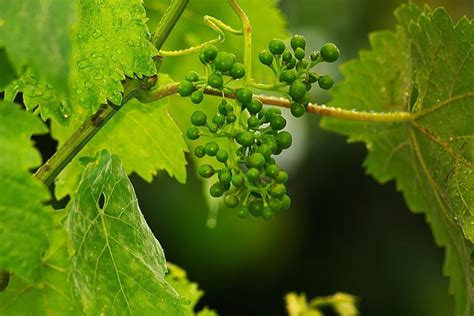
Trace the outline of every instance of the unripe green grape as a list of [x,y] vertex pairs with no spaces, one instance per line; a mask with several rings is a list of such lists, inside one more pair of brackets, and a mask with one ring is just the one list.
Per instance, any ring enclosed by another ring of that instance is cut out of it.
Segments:
[[295,66],[297,62],[297,59],[294,57],[292,57],[290,61],[286,62],[286,68],[289,69],[293,69]]
[[328,62],[332,62],[336,61],[339,57],[340,56],[340,52],[336,45],[333,43],[327,43],[321,47],[320,52],[321,55],[324,61]]
[[218,128],[218,126],[217,125],[213,123],[209,123],[207,126],[210,132],[213,133],[217,132]]
[[269,139],[270,140],[266,140],[265,143],[267,145],[270,147],[272,154],[275,154],[277,152],[278,148],[278,147],[277,143],[273,140]]
[[200,132],[198,128],[194,126],[192,126],[187,129],[186,134],[187,138],[191,140],[195,140],[199,138],[200,136]]
[[223,86],[223,77],[215,72],[208,77],[208,84],[212,87],[217,89],[221,89]]
[[264,156],[260,153],[257,153],[259,152],[251,154],[248,158],[248,163],[249,167],[250,167],[258,169],[262,168],[265,164],[266,160]]
[[226,118],[227,123],[230,123],[228,124],[235,122],[237,118],[237,116],[235,114],[231,113],[229,113]]
[[234,110],[233,105],[231,103],[227,103],[226,106],[226,110],[228,114],[233,112]]
[[271,188],[270,193],[272,196],[278,198],[283,197],[286,193],[286,188],[284,184],[277,183],[279,184],[276,184]]
[[285,51],[282,55],[282,60],[286,63],[290,62],[292,60],[293,56],[293,54],[289,51]]
[[272,39],[269,44],[269,48],[270,52],[274,55],[280,55],[285,51],[286,47],[284,42],[280,39]]
[[247,218],[249,214],[249,210],[248,207],[243,206],[239,208],[237,212],[237,216],[242,219],[246,218],[246,216]]
[[205,65],[206,64],[209,62],[206,56],[202,50],[199,55],[199,59],[201,63]]
[[201,177],[205,178],[209,178],[213,176],[215,171],[214,172],[214,168],[210,165],[206,164],[200,166],[198,172]]
[[219,113],[223,115],[227,115],[228,114],[227,107],[227,101],[224,99],[223,98],[220,104],[219,103],[218,109]]
[[198,104],[202,102],[204,97],[202,91],[196,90],[191,95],[191,100],[194,104]]
[[191,71],[186,74],[185,78],[187,81],[194,82],[199,80],[199,76],[197,72],[193,71]]
[[268,203],[268,205],[273,212],[277,212],[281,210],[281,207],[282,203],[278,199],[272,198]]
[[232,66],[234,63],[234,55],[226,52],[219,52],[216,57],[214,61],[215,66],[216,70],[220,71],[221,72],[226,72],[231,70]]
[[280,171],[280,168],[275,164],[268,164],[265,170],[265,174],[269,177],[275,179],[278,175]]
[[239,79],[244,77],[246,72],[245,73],[245,68],[243,64],[239,63],[234,63],[230,71],[230,75],[231,75],[233,79]]
[[217,153],[219,149],[219,147],[217,143],[213,142],[208,142],[205,147],[206,153],[209,156],[215,156]]
[[300,35],[293,35],[290,42],[291,46],[295,52],[298,49],[296,48],[301,48],[304,52],[304,50],[306,46],[306,41],[304,36]]
[[218,53],[218,50],[216,46],[211,44],[203,48],[202,52],[203,52],[205,56],[208,61],[211,61],[215,59]]
[[246,105],[250,103],[252,100],[253,94],[251,90],[247,88],[239,88],[236,92],[236,97],[237,101],[241,103]]
[[318,81],[319,77],[317,74],[313,73],[308,73],[308,80],[310,83],[314,83]]
[[218,182],[211,185],[210,190],[210,194],[211,196],[216,198],[221,197],[224,193],[225,190],[224,189],[222,185]]
[[194,150],[194,154],[197,158],[201,158],[205,156],[206,152],[205,153],[205,149],[204,147],[200,145],[201,146],[197,146]]
[[275,108],[268,108],[266,112],[265,113],[265,120],[266,122],[270,122],[273,118],[273,117],[281,115],[281,110],[277,108],[273,107]]
[[300,103],[293,102],[291,106],[291,114],[295,117],[300,117],[304,114],[306,110],[304,106]]
[[272,65],[273,61],[273,56],[271,52],[267,50],[264,50],[260,52],[259,57],[259,61],[263,64],[268,66]]
[[282,71],[281,75],[280,76],[280,81],[283,82],[291,83],[295,81],[297,77],[296,70],[295,72],[292,68],[291,70]]
[[319,77],[318,83],[321,88],[326,90],[330,89],[334,85],[334,81],[331,76],[325,75],[324,75]]
[[276,142],[279,148],[284,149],[291,147],[292,141],[292,136],[289,132],[285,131],[282,131],[278,133],[276,137]]
[[247,110],[248,110],[250,114],[257,114],[262,110],[263,106],[262,102],[259,100],[254,98],[254,99],[250,100],[252,101],[247,105]]
[[288,174],[284,171],[280,171],[275,179],[277,181],[275,182],[282,183],[286,183],[288,180]]
[[213,117],[212,122],[215,124],[220,127],[222,127],[225,123],[226,119],[224,115],[220,114],[217,114]]
[[177,90],[179,94],[183,97],[189,96],[194,90],[194,88],[193,83],[187,80],[182,80],[178,86]]
[[253,201],[250,203],[248,208],[251,215],[252,214],[254,217],[258,217],[262,216],[263,210],[263,204],[261,200],[255,200],[257,201]]
[[253,133],[246,131],[244,131],[237,136],[237,139],[236,139],[239,144],[245,147],[247,147],[251,145],[255,142],[255,137]]
[[303,60],[305,56],[305,51],[301,48],[298,47],[295,51],[294,55],[296,59],[301,60]]
[[270,121],[270,125],[273,130],[281,130],[285,127],[287,123],[285,119],[280,115],[276,115],[272,117]]
[[240,175],[236,174],[238,175],[233,175],[231,181],[232,185],[233,185],[238,188],[240,188],[244,183],[244,178]]
[[312,84],[310,83],[305,83],[306,91],[310,91],[312,87]]
[[259,119],[255,116],[250,116],[247,121],[248,127],[250,128],[254,128],[258,126],[259,124]]
[[247,178],[250,182],[254,182],[258,179],[260,178],[260,172],[255,168],[249,168],[246,174]]
[[274,216],[274,214],[272,210],[268,207],[264,207],[262,213],[262,218],[265,220],[271,220]]
[[320,55],[320,53],[316,51],[314,53],[313,51],[310,55],[310,59],[313,61],[317,61],[319,59]]
[[223,163],[227,161],[228,159],[228,152],[224,150],[220,149],[216,154],[216,158],[218,161]]
[[231,183],[232,175],[232,174],[228,169],[224,169],[220,171],[218,176],[219,180],[220,181],[222,185],[227,185]]
[[291,206],[291,200],[289,196],[288,195],[284,195],[281,199],[280,202],[281,200],[281,209],[284,210],[288,210]]
[[293,100],[297,102],[303,100],[306,94],[306,88],[304,84],[304,83],[299,80],[296,80],[290,85],[289,94]]
[[[271,147],[269,145],[265,144],[262,144],[258,147],[257,152],[263,155],[266,159],[270,158],[270,157],[272,153],[273,152]],[[276,147],[276,144],[275,145]]]
[[224,199],[224,203],[225,203],[227,207],[232,208],[234,208],[238,206],[239,204],[239,199],[236,195],[232,194],[228,194]]
[[204,112],[200,111],[196,111],[192,113],[191,118],[191,123],[196,126],[203,126],[206,124],[207,120],[207,116]]
[[308,68],[309,64],[309,61],[305,59],[302,59],[302,60],[298,62],[297,67],[297,69],[304,69]]

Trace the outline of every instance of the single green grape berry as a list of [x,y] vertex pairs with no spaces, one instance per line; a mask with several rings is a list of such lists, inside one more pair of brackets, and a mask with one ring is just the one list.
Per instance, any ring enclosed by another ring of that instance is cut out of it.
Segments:
[[273,212],[277,212],[281,210],[281,208],[282,202],[277,199],[271,199],[268,203],[268,205]]
[[278,133],[276,137],[276,141],[278,145],[279,148],[284,149],[291,147],[292,141],[292,136],[289,132],[285,131],[282,131]]
[[247,106],[247,110],[248,110],[250,114],[257,114],[262,110],[263,106],[262,102],[258,99],[256,99],[254,98]]
[[255,137],[253,133],[246,131],[243,132],[237,135],[236,139],[239,144],[245,147],[247,147],[255,143]]
[[262,218],[265,220],[269,220],[273,219],[274,215],[273,211],[268,207],[264,207],[263,211],[262,212]]
[[273,130],[281,130],[286,127],[287,121],[280,115],[274,115],[270,121],[270,125]]
[[301,103],[293,102],[291,106],[291,114],[295,117],[300,117],[304,114],[306,110],[304,106]]
[[234,208],[238,206],[240,201],[239,200],[238,196],[237,196],[233,194],[229,194],[225,196],[224,201],[225,205],[230,208]]
[[289,196],[287,195],[285,195],[280,199],[281,203],[281,209],[284,210],[288,210],[291,206],[291,200]]
[[328,62],[332,62],[336,61],[339,57],[340,56],[340,52],[336,45],[333,43],[326,43],[321,47],[320,52],[321,55],[324,61]]
[[330,89],[334,85],[334,81],[331,76],[325,75],[324,75],[319,77],[318,83],[321,88],[326,90]]
[[201,51],[199,55],[199,59],[201,63],[205,65],[206,64],[210,61],[207,60],[207,58],[203,51]]
[[214,61],[216,70],[217,70],[224,73],[231,70],[233,63],[234,65],[234,60],[235,56],[232,54],[225,52],[219,52],[216,57]]
[[251,90],[247,88],[239,88],[236,92],[236,100],[242,104],[248,105],[252,100],[253,94]]
[[310,54],[310,59],[313,61],[317,61],[320,57],[321,56],[319,52],[315,51]]
[[254,200],[256,201],[252,201],[249,205],[249,211],[253,216],[258,217],[262,216],[263,212],[263,207],[264,209],[263,202],[260,200]]
[[297,77],[297,74],[295,70],[291,69],[291,70],[282,71],[281,75],[280,76],[280,82],[284,82],[291,83],[295,81]]
[[208,77],[208,84],[212,87],[217,89],[221,89],[223,86],[223,78],[220,74],[214,73]]
[[273,56],[271,52],[267,50],[264,50],[260,52],[259,57],[260,62],[265,65],[270,66],[272,65],[273,61]]
[[266,122],[270,122],[274,116],[282,115],[281,114],[281,110],[277,108],[269,108],[265,113],[265,120]]
[[250,182],[254,182],[258,179],[260,178],[260,172],[255,168],[249,168],[246,174],[247,178]]
[[193,83],[187,80],[184,80],[179,83],[177,91],[183,97],[189,96],[194,90],[194,88]]
[[216,154],[216,158],[218,161],[223,163],[227,161],[228,160],[228,156],[229,156],[227,151],[220,149]]
[[320,76],[315,73],[308,73],[308,79],[307,79],[309,83],[314,83],[318,81],[319,77]]
[[235,114],[231,113],[229,113],[226,118],[227,123],[231,124],[232,123],[236,121],[237,120],[237,116]]
[[202,51],[203,52],[205,56],[208,61],[213,61],[216,57],[218,53],[218,50],[216,46],[214,45],[209,45],[205,47],[204,47]]
[[213,117],[212,122],[215,124],[220,127],[221,127],[225,124],[226,118],[224,115],[220,114],[217,114]]
[[272,155],[272,149],[269,145],[265,144],[262,144],[258,147],[257,152],[261,154],[267,159]]
[[205,147],[206,153],[209,156],[216,156],[217,152],[218,152],[219,148],[218,144],[214,142],[208,142]]
[[206,164],[200,166],[198,172],[201,177],[205,178],[209,178],[213,176],[215,171],[214,172],[214,168],[210,165]]
[[268,145],[271,150],[272,154],[275,154],[277,152],[278,148],[278,147],[277,143],[273,140],[270,139],[265,141],[265,144]]
[[274,164],[268,164],[265,170],[265,174],[269,177],[275,179],[278,175],[280,171],[280,169],[278,165]]
[[305,83],[306,91],[310,91],[312,87],[312,84],[310,83]]
[[306,94],[306,87],[304,83],[299,80],[296,80],[290,85],[289,94],[293,100],[297,102],[303,100]]
[[240,175],[233,175],[231,181],[232,185],[233,185],[238,188],[240,188],[244,183],[244,178]]
[[297,47],[294,54],[296,59],[301,60],[303,60],[305,57],[305,51],[301,48]]
[[264,156],[260,153],[259,152],[251,154],[248,158],[248,163],[249,167],[255,168],[258,169],[262,168],[265,164],[266,160]]
[[218,126],[217,125],[213,123],[209,123],[207,126],[208,130],[212,133],[216,133],[218,129]]
[[204,97],[202,91],[196,90],[191,95],[191,100],[194,104],[198,104],[202,102]]
[[284,52],[286,47],[284,42],[280,39],[275,39],[277,38],[273,39],[269,42],[269,47],[268,45],[270,52],[274,55],[280,55]]
[[290,42],[291,46],[295,52],[298,49],[296,48],[300,48],[304,50],[306,46],[306,41],[304,36],[300,35],[293,35]]
[[225,116],[228,112],[227,111],[227,101],[224,99],[223,98],[220,104],[219,103],[218,109],[219,113]]
[[186,74],[185,79],[191,82],[194,82],[199,80],[199,76],[197,72],[193,71],[191,71]]
[[198,128],[194,126],[187,128],[186,134],[187,138],[191,140],[197,140],[200,136],[200,132]]
[[210,190],[210,194],[211,196],[216,198],[221,197],[224,193],[225,190],[224,189],[222,185],[218,182],[211,185]]
[[233,112],[234,110],[234,108],[232,104],[231,103],[227,103],[226,106],[226,110],[228,114]]
[[283,197],[286,193],[286,188],[284,184],[276,183],[278,184],[273,185],[270,191],[270,194],[274,197],[278,198]]
[[252,128],[256,128],[259,124],[259,119],[255,116],[250,116],[247,121],[248,127],[254,129]]
[[197,158],[201,158],[205,156],[206,152],[205,153],[205,148],[202,146],[201,145],[197,146],[194,150],[194,154]]
[[247,218],[249,214],[249,210],[248,207],[243,206],[239,208],[237,212],[237,216],[242,219],[246,218],[246,216]]
[[275,182],[282,183],[286,183],[288,180],[288,176],[287,172],[283,171],[280,171],[275,179],[277,181]]
[[219,180],[223,186],[225,186],[231,183],[232,175],[232,174],[228,169],[224,169],[220,171],[218,176]]
[[290,61],[286,62],[286,69],[293,69],[295,66],[297,62],[297,59],[294,57],[292,57],[292,59]]
[[290,62],[293,57],[293,54],[289,51],[285,51],[282,55],[282,60],[286,63]]
[[200,111],[196,111],[192,113],[191,118],[191,123],[196,126],[203,126],[206,124],[207,120],[207,116],[204,112]]
[[230,75],[231,75],[233,79],[240,79],[244,77],[246,72],[245,73],[245,68],[243,64],[239,63],[234,63],[230,71]]

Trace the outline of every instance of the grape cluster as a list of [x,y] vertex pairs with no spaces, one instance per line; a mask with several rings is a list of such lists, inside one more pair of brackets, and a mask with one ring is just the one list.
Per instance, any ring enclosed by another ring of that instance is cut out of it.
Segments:
[[279,91],[285,94],[291,102],[291,112],[293,116],[298,117],[303,115],[309,102],[309,96],[308,92],[314,83],[318,83],[319,87],[326,90],[331,88],[334,83],[333,79],[328,75],[321,75],[310,70],[316,65],[322,62],[335,62],[341,54],[335,44],[329,43],[323,45],[319,51],[312,52],[307,59],[305,50],[306,46],[306,41],[304,37],[300,35],[294,35],[291,39],[290,43],[291,49],[287,49],[285,42],[280,39],[274,39],[269,42],[268,50],[260,51],[259,58],[261,63],[271,68],[275,74],[278,85]]

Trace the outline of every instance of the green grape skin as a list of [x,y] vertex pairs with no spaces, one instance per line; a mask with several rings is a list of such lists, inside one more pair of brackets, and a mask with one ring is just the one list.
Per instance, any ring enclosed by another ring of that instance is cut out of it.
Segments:
[[237,174],[238,175],[233,175],[231,181],[232,185],[233,185],[238,188],[242,187],[242,184],[243,186],[245,180],[244,179],[242,176]]
[[192,126],[187,129],[186,134],[187,138],[191,140],[197,140],[200,136],[200,132],[198,128],[194,126]]
[[200,166],[198,172],[201,177],[205,178],[209,178],[213,176],[215,172],[213,167],[211,165],[205,164]]
[[236,100],[242,104],[247,105],[252,101],[253,94],[251,90],[247,88],[239,88],[236,92]]
[[196,126],[203,126],[206,124],[207,120],[207,116],[204,112],[200,111],[196,111],[192,113],[191,118],[191,123]]
[[245,147],[247,147],[251,145],[255,142],[255,137],[253,133],[246,131],[244,131],[237,136],[237,139],[236,139],[239,144]]
[[300,117],[304,114],[306,110],[304,106],[300,103],[293,102],[290,109],[291,113],[294,117]]
[[177,90],[179,94],[183,97],[189,96],[194,91],[194,87],[193,83],[187,80],[182,80],[178,86]]
[[294,57],[292,57],[292,59],[290,61],[286,62],[286,69],[293,69],[295,66],[297,62],[297,59]]
[[202,50],[199,55],[199,59],[201,63],[205,65],[206,64],[208,63],[207,57],[206,56]]
[[297,72],[292,69],[290,70],[282,71],[281,75],[280,76],[280,82],[284,82],[291,83],[295,81],[297,77]]
[[246,218],[246,216],[247,218],[249,214],[249,210],[248,207],[243,206],[239,208],[237,212],[237,216],[242,219]]
[[248,163],[249,167],[258,169],[262,168],[265,164],[266,160],[264,156],[260,153],[257,153],[259,152],[251,154],[248,158]]
[[275,154],[277,152],[278,148],[278,146],[276,142],[272,139],[267,139],[266,141],[265,139],[265,144],[268,145],[271,150],[272,154]]
[[269,220],[273,219],[274,215],[273,211],[268,207],[264,207],[262,213],[262,218],[265,220]]
[[289,132],[283,131],[282,131],[278,133],[276,137],[276,141],[279,148],[284,149],[288,149],[292,144],[292,136]]
[[246,177],[247,175],[247,179],[251,182],[255,182],[258,179],[260,178],[260,172],[255,168],[250,168],[247,172]]
[[301,48],[298,47],[295,51],[294,55],[296,59],[301,60],[303,60],[305,56],[305,51]]
[[220,114],[217,114],[213,117],[212,122],[215,124],[220,127],[221,127],[225,124],[226,118],[224,115]]
[[212,184],[209,191],[211,196],[216,198],[221,197],[224,193],[225,190],[224,189],[222,185],[219,182]]
[[219,181],[220,181],[222,185],[227,185],[231,183],[232,175],[232,174],[228,169],[224,169],[220,171],[218,175]]
[[247,121],[248,127],[251,128],[256,128],[259,124],[260,123],[258,118],[255,116],[250,116]]
[[308,73],[308,79],[307,79],[309,83],[314,83],[318,81],[319,77],[317,74],[313,73]]
[[285,51],[286,47],[284,42],[280,39],[272,39],[269,43],[269,47],[268,45],[270,52],[274,55],[280,55]]
[[240,79],[244,77],[246,72],[245,73],[245,68],[243,64],[239,63],[234,63],[230,71],[230,75],[231,75],[233,79]]
[[230,123],[228,124],[235,122],[237,120],[237,116],[235,114],[231,113],[229,113],[226,118],[227,123]]
[[304,50],[306,46],[306,41],[304,36],[300,35],[293,35],[290,41],[291,46],[294,51],[298,50],[296,49],[298,48],[302,48],[300,49]]
[[288,180],[288,176],[287,172],[283,171],[280,171],[275,179],[277,183],[282,183],[282,184],[287,182]]
[[273,197],[278,198],[283,197],[286,193],[286,188],[284,184],[277,183],[271,188],[270,193]]
[[310,59],[313,61],[317,61],[320,57],[321,56],[319,52],[315,51],[314,53],[313,51],[310,55]]
[[220,149],[216,154],[216,159],[220,162],[224,163],[228,160],[228,156],[229,156],[227,151],[225,150]]
[[220,74],[214,73],[208,77],[208,82],[209,86],[210,86],[217,89],[221,89],[223,86],[223,78]]
[[287,123],[287,121],[280,115],[276,115],[272,117],[270,121],[270,125],[273,130],[281,130],[285,128]]
[[262,110],[263,106],[262,102],[260,100],[253,98],[250,103],[247,105],[247,109],[250,114],[257,114]]
[[286,63],[290,62],[292,60],[293,56],[293,54],[289,51],[285,51],[282,55],[282,60]]
[[281,110],[277,108],[269,108],[265,113],[264,117],[266,122],[270,122],[271,121],[273,117],[281,115]]
[[275,179],[278,175],[280,171],[280,168],[275,164],[268,164],[265,170],[265,174],[269,177]]
[[334,81],[331,76],[325,75],[319,77],[318,83],[321,88],[326,90],[331,89],[334,84]]
[[333,43],[326,43],[322,47],[321,46],[320,53],[324,61],[329,62],[335,62],[340,56],[340,52],[336,45]]
[[261,154],[265,157],[265,159],[271,158],[270,157],[272,153],[273,152],[271,147],[269,145],[265,144],[262,144],[258,147],[257,152]]
[[191,100],[194,104],[198,104],[202,102],[204,98],[202,91],[196,90],[191,95]]
[[216,156],[217,152],[218,152],[219,148],[218,144],[214,142],[208,142],[205,147],[206,153],[209,156]]
[[215,66],[216,70],[220,71],[220,72],[224,73],[231,70],[232,66],[234,63],[234,55],[226,52],[219,52],[216,57],[214,61]]
[[264,207],[262,201],[258,200],[254,201],[252,201],[249,205],[249,210],[250,214],[254,216],[254,217],[258,217],[262,216]]
[[276,212],[280,211],[282,206],[282,202],[277,199],[273,198],[268,203],[269,208],[274,212]]
[[205,156],[206,152],[205,153],[205,148],[202,146],[196,146],[194,150],[194,154],[197,158],[201,158]]
[[225,205],[230,208],[234,208],[238,206],[240,201],[239,202],[239,198],[235,195],[233,194],[229,194],[225,196],[224,201]]
[[216,57],[218,54],[218,50],[216,46],[214,45],[209,45],[205,47],[204,47],[202,51],[204,54],[208,62],[209,61],[213,61]]
[[288,210],[291,206],[291,200],[289,196],[288,195],[284,195],[281,199],[281,209],[284,210]]
[[187,73],[185,77],[185,80],[192,82],[195,82],[199,80],[199,76],[197,72],[193,71],[191,71]]
[[211,133],[213,133],[217,132],[218,128],[218,126],[216,124],[212,123],[211,123],[207,125],[208,128]]
[[306,87],[304,83],[298,80],[296,81],[295,81],[290,85],[289,94],[293,100],[297,102],[303,100],[306,94]]
[[227,111],[227,102],[224,98],[219,105],[218,108],[219,113],[225,116],[228,112]]
[[259,61],[263,64],[269,66],[271,66],[273,62],[274,57],[273,56],[271,52],[267,50],[264,50],[260,52],[258,58],[259,56]]

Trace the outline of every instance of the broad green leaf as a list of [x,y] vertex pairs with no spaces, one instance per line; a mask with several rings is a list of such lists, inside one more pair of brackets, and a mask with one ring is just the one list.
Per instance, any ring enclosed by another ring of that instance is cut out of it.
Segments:
[[65,211],[54,211],[54,225],[48,233],[49,244],[49,248],[42,258],[42,263],[39,282],[34,285],[30,285],[13,275],[10,281],[7,291],[0,293],[0,314],[5,315],[34,315],[41,316],[83,315],[81,309],[73,296],[72,285],[68,278],[69,268],[69,257],[67,247],[67,237],[61,220],[64,216]]
[[332,105],[353,109],[382,112],[409,111],[416,118],[411,122],[393,124],[353,122],[330,119],[324,119],[321,126],[348,136],[350,141],[364,141],[369,152],[364,164],[368,173],[383,183],[394,179],[412,211],[425,213],[437,244],[446,248],[445,272],[451,279],[451,292],[455,295],[456,315],[472,315],[474,311],[473,265],[472,256],[474,236],[474,96],[473,74],[474,70],[474,24],[465,18],[454,24],[443,9],[421,11],[414,5],[404,5],[396,12],[400,25],[395,32],[377,32],[370,37],[372,50],[362,52],[359,59],[342,66],[345,81],[334,89]]
[[16,74],[7,57],[4,49],[0,49],[0,91],[1,91],[12,81],[16,78]]
[[[151,181],[159,170],[166,170],[170,176],[174,176],[179,181],[184,183],[186,179],[186,162],[184,154],[187,149],[183,139],[181,131],[168,113],[168,97],[152,103],[143,104],[135,100],[131,101],[120,110],[99,132],[85,148],[79,153],[77,157],[59,176],[56,180],[56,197],[61,198],[69,194],[76,188],[79,181],[82,169],[79,163],[79,156],[93,156],[99,149],[106,149],[120,158],[127,173],[135,172],[147,181]],[[66,128],[53,123],[53,135],[59,142],[60,146],[65,142],[68,136],[74,132],[78,125],[72,125]],[[159,85],[170,82],[168,78],[164,76],[159,79]]]
[[0,270],[4,269],[14,273],[18,277],[29,283],[33,283],[40,277],[41,261],[42,254],[48,246],[47,233],[51,215],[48,209],[41,204],[49,198],[49,194],[46,188],[38,181],[32,178],[29,169],[37,166],[42,162],[38,151],[34,148],[30,138],[32,134],[41,134],[47,131],[42,122],[31,114],[20,110],[16,105],[0,101],[0,236]]
[[74,20],[76,12],[75,1],[51,0],[24,0],[20,1],[0,0],[0,48],[5,47],[8,58],[18,73],[22,73],[25,66],[30,66],[35,74],[40,78],[48,81],[65,93],[69,76],[71,51],[70,28]]
[[75,290],[80,298],[86,313],[94,315],[114,315],[118,314],[141,315],[184,315],[183,301],[165,280],[166,262],[162,248],[147,225],[138,205],[136,195],[124,169],[116,156],[112,156],[106,151],[102,151],[95,162],[88,163],[77,192],[70,204],[67,222],[67,229],[70,236],[73,253],[71,265],[71,274]]

